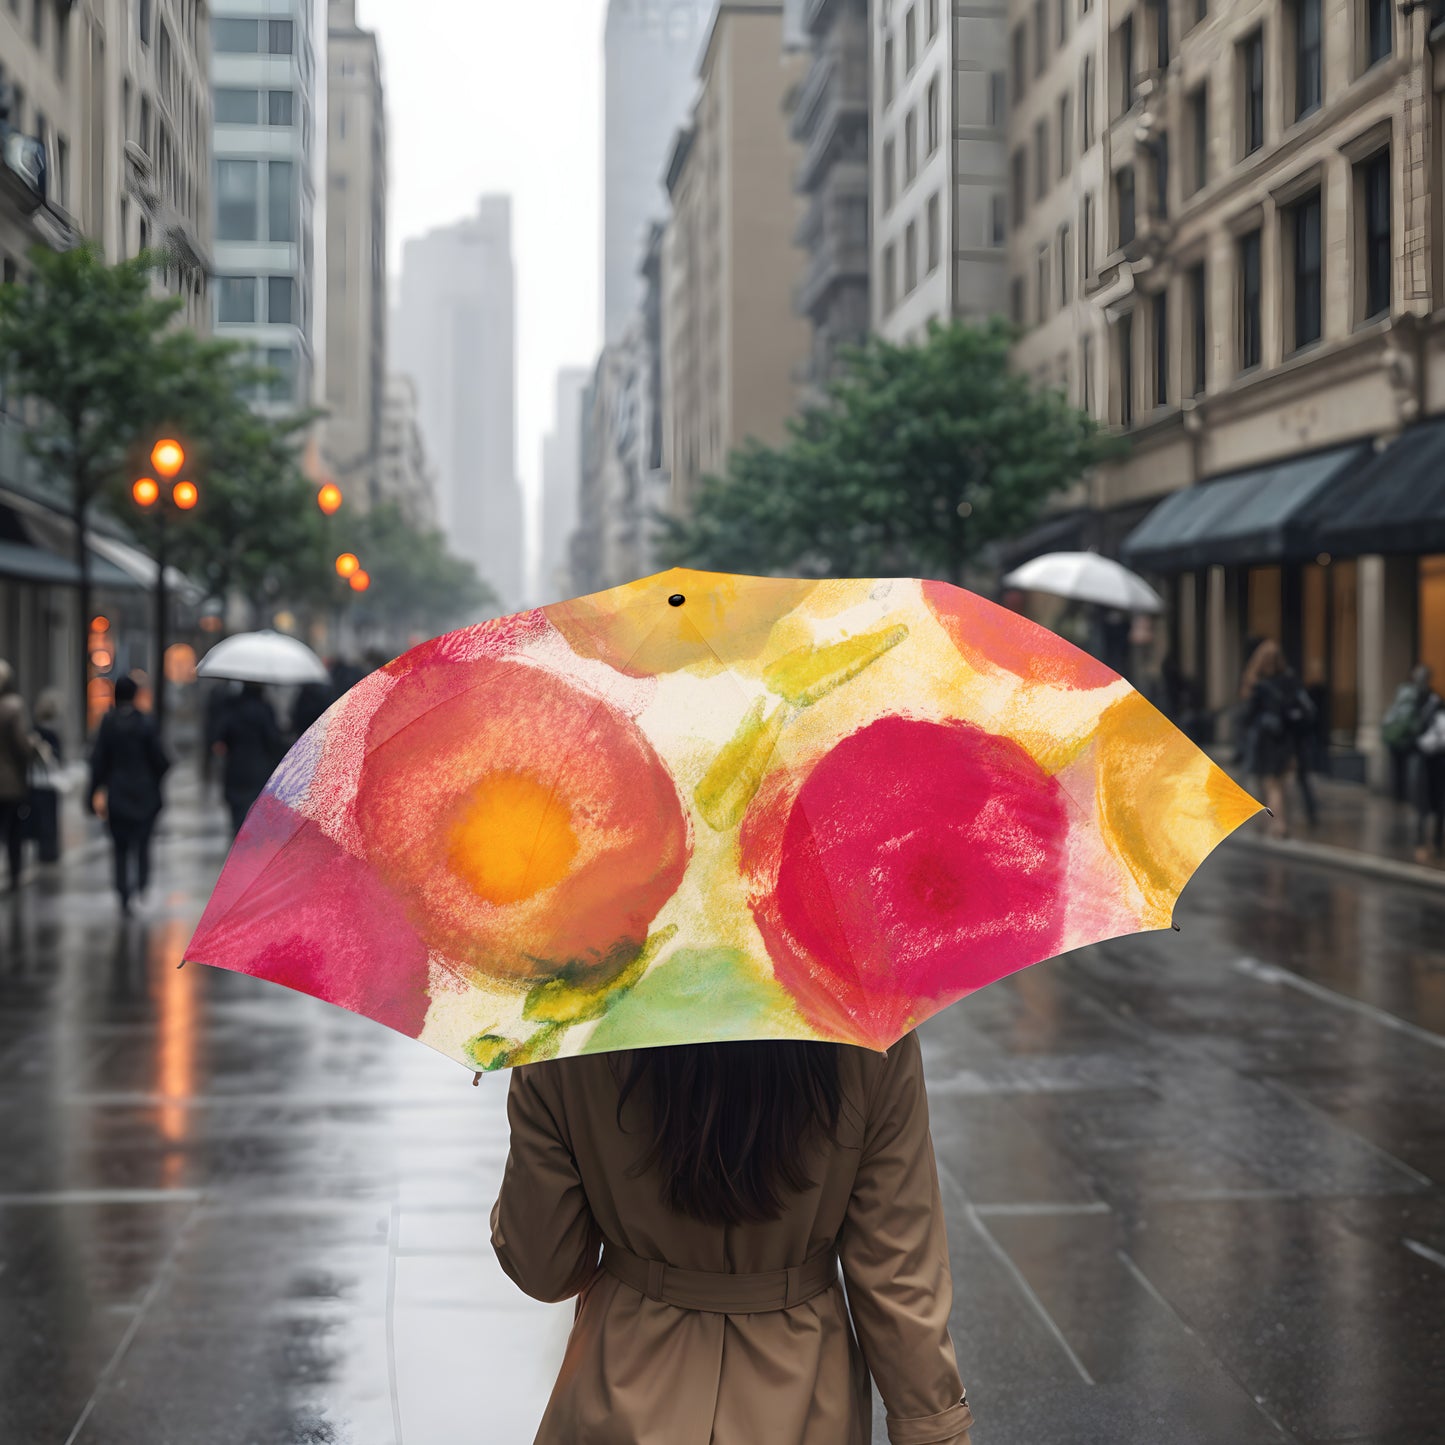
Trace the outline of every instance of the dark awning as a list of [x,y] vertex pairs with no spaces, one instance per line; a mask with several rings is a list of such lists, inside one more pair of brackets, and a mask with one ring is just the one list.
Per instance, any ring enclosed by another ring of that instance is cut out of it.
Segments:
[[1338,481],[1321,500],[1319,540],[1321,550],[1346,554],[1445,552],[1445,418],[1436,418],[1407,429],[1394,442]]
[[[57,514],[53,526],[47,524],[49,519],[29,501],[6,493],[0,493],[0,577],[46,585],[78,586],[79,572],[73,554],[73,524]],[[101,552],[91,541],[91,580],[97,588],[135,590],[141,584]]]
[[1085,532],[1090,516],[1088,509],[1077,508],[1044,517],[1031,528],[1018,536],[994,544],[992,562],[1004,571],[1011,570],[1036,556],[1053,551],[1071,551],[1084,550]]
[[1160,572],[1186,571],[1211,565],[1233,565],[1302,560],[1321,550],[1310,506],[1339,476],[1354,469],[1370,453],[1368,444],[1358,443],[1208,480],[1164,498],[1126,539],[1121,550],[1123,559],[1132,566]]

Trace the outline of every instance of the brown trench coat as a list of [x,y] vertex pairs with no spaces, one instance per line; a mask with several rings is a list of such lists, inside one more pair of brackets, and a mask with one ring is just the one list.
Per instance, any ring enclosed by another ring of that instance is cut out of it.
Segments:
[[[656,1178],[633,1168],[645,1148],[632,1111],[643,1106],[635,1095],[617,1126],[617,1079],[606,1055],[565,1059],[516,1069],[510,1087],[511,1150],[492,1220],[494,1250],[507,1274],[529,1295],[552,1302],[581,1294],[561,1371],[536,1439],[537,1445],[868,1445],[871,1439],[870,1371],[886,1404],[892,1445],[969,1445],[970,1416],[947,1326],[953,1292],[917,1037],[911,1033],[885,1056],[847,1047],[840,1049],[845,1104],[835,1143],[814,1145],[813,1189],[794,1197],[778,1221],[735,1227],[704,1224],[674,1213],[662,1202]],[[848,1296],[838,1284],[792,1307],[739,1315],[680,1308],[623,1283],[597,1264],[603,1240],[677,1269],[732,1273],[772,1272],[803,1264],[836,1243]]]

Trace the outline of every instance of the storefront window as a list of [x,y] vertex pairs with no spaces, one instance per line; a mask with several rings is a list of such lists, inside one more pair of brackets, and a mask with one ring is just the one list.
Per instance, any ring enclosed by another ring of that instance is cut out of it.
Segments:
[[1436,689],[1445,687],[1445,554],[1421,557],[1419,564],[1418,612],[1419,659],[1432,668]]
[[1357,564],[1351,559],[1330,564],[1331,635],[1330,718],[1333,741],[1346,746],[1353,746],[1358,720],[1358,603]]
[[[1247,580],[1247,632],[1249,637],[1260,641],[1270,639],[1282,643],[1282,575],[1279,566],[1250,568]],[[1250,659],[1244,658],[1246,666]]]
[[1313,562],[1301,569],[1301,637],[1300,676],[1306,688],[1314,689],[1326,685],[1329,668],[1329,624],[1328,567]]

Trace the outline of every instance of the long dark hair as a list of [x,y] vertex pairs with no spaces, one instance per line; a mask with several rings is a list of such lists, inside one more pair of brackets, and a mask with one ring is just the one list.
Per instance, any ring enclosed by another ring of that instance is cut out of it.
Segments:
[[618,1121],[631,1094],[641,1089],[649,1146],[639,1166],[660,1173],[665,1201],[676,1211],[708,1224],[761,1223],[781,1216],[785,1193],[805,1191],[814,1184],[807,1172],[803,1146],[813,1136],[833,1137],[841,1102],[837,1045],[800,1041],[751,1041],[686,1045],[637,1051],[617,1057],[620,1086]]

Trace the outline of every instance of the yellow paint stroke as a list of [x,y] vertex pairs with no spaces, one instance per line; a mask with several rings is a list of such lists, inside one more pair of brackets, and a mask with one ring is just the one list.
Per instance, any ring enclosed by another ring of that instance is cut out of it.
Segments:
[[467,882],[480,898],[499,906],[532,897],[564,879],[579,849],[567,808],[555,804],[553,787],[526,773],[497,772],[481,779],[449,835],[449,860],[455,873]]
[[648,938],[636,955],[622,970],[590,985],[565,978],[551,979],[537,985],[529,992],[523,1007],[523,1017],[531,1021],[566,1026],[600,1017],[614,1000],[638,982],[656,957],[677,934],[679,928],[674,924],[659,930]]
[[731,739],[722,747],[694,791],[694,799],[703,817],[715,831],[722,832],[737,826],[758,788],[774,751],[789,709],[780,705],[764,718],[764,699],[757,699]]
[[880,657],[907,638],[909,628],[900,624],[818,648],[798,649],[784,655],[766,667],[762,676],[770,689],[799,708],[815,703],[859,674]]

